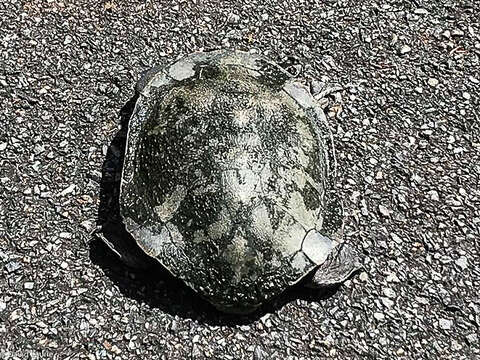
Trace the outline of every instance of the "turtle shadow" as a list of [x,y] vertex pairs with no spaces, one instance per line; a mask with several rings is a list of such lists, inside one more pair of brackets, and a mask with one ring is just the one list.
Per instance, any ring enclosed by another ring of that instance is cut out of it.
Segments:
[[[228,314],[221,312],[201,297],[181,281],[173,276],[155,260],[143,253],[132,237],[126,231],[121,220],[119,206],[120,180],[126,146],[128,124],[138,98],[137,92],[123,107],[120,111],[120,127],[109,145],[102,167],[102,176],[100,184],[100,201],[97,217],[97,226],[105,226],[102,236],[95,234],[89,244],[89,255],[91,261],[102,269],[107,277],[117,286],[123,295],[136,301],[146,303],[151,307],[181,318],[189,318],[199,322],[214,325],[230,325],[251,324],[266,314],[274,312],[291,302],[299,299],[311,302],[317,302],[328,298],[336,293],[338,286],[321,289],[310,289],[298,284],[287,290],[277,297],[263,305],[253,313],[246,315]],[[104,240],[112,243],[121,241],[122,248],[127,249],[135,255],[136,259],[140,259],[144,265],[142,269],[132,268],[120,259],[109,246],[105,244]]]
[[226,325],[230,326],[251,324],[268,313],[274,313],[292,301],[301,300],[312,302],[317,302],[328,298],[336,293],[338,286],[322,290],[313,290],[300,285],[294,286],[272,300],[263,305],[254,312],[246,315],[225,313],[218,310],[181,281],[173,276],[157,262],[152,261],[151,266],[143,270],[130,268],[119,259],[104,242],[95,238],[90,244],[90,258],[93,263],[101,267],[105,274],[119,289],[122,295],[139,302],[147,304],[150,308],[156,308],[175,317],[186,319],[191,319],[198,322],[216,326]]

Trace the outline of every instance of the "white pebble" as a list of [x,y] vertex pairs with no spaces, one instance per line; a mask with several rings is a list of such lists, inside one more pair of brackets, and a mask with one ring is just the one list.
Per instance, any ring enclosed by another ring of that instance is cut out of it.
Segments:
[[429,78],[428,80],[428,84],[433,87],[436,87],[439,83],[439,81],[437,79],[433,78]]
[[407,45],[403,45],[400,49],[400,51],[399,51],[401,55],[403,55],[409,53],[411,51],[411,47]]
[[451,320],[445,319],[440,319],[439,321],[439,325],[441,329],[445,330],[449,330],[452,327],[453,323]]
[[466,256],[460,256],[455,262],[455,264],[461,268],[463,270],[465,270],[468,266],[468,260]]
[[438,192],[436,190],[432,190],[427,193],[429,196],[431,200],[438,201],[440,200]]

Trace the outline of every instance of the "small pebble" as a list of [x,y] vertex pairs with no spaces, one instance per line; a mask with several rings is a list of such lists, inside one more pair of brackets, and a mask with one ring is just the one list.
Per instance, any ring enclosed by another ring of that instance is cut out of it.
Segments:
[[402,244],[402,240],[397,234],[393,233],[391,233],[390,236],[394,242],[398,244]]
[[368,280],[368,274],[366,272],[362,272],[359,276],[359,279],[364,282]]
[[383,294],[389,298],[395,298],[396,296],[396,294],[394,290],[390,288],[384,288],[383,290]]
[[473,333],[471,334],[470,334],[466,336],[466,340],[467,340],[469,344],[474,345],[475,345],[478,340],[478,335]]
[[388,282],[392,282],[396,283],[400,282],[400,281],[396,274],[394,273],[389,274],[386,278],[387,283]]
[[474,83],[476,84],[480,83],[480,80],[479,80],[476,78],[472,76],[469,76],[469,80]]
[[111,348],[111,352],[115,353],[117,355],[121,354],[122,351],[121,350],[117,345],[113,345]]
[[72,184],[70,185],[58,194],[58,196],[63,196],[67,195],[71,193],[75,190],[76,186],[75,184]]
[[407,45],[404,45],[399,49],[399,53],[402,55],[406,54],[410,52],[411,52],[411,47]]
[[456,36],[461,37],[459,36],[464,36],[464,32],[461,30],[457,28],[453,30],[452,30],[451,34],[453,35],[451,36]]
[[240,16],[236,14],[232,13],[231,13],[229,17],[229,22],[233,24],[238,23],[240,20]]
[[9,319],[10,321],[14,321],[22,317],[23,314],[21,309],[16,309],[10,314]]
[[450,330],[453,325],[453,321],[446,319],[440,319],[439,321],[439,325],[441,329],[446,330]]
[[21,264],[15,261],[11,261],[5,265],[5,267],[8,273],[12,273],[16,271],[21,268]]
[[429,78],[428,81],[428,85],[430,85],[432,87],[436,87],[439,83],[439,81],[435,78]]
[[197,344],[193,344],[191,354],[191,358],[194,359],[202,359],[204,358],[204,354],[203,354],[201,349]]
[[431,190],[427,193],[431,200],[435,201],[439,201],[440,200],[438,192],[435,190]]
[[392,211],[386,207],[382,205],[379,205],[378,210],[379,208],[380,213],[385,217],[389,217]]
[[256,345],[254,350],[253,357],[254,360],[261,360],[269,358],[268,357],[268,355],[260,346]]
[[381,300],[384,306],[388,308],[389,308],[393,307],[394,303],[393,301],[385,297],[382,297]]
[[418,8],[413,12],[418,15],[423,15],[428,14],[428,11],[426,9],[422,8]]
[[468,267],[468,260],[466,256],[460,256],[455,262],[455,264],[461,268],[463,270],[467,269]]

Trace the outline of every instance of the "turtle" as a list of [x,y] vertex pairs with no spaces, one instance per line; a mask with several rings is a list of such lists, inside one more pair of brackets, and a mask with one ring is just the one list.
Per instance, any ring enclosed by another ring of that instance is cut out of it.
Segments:
[[[341,198],[335,190],[336,162],[332,133],[322,108],[301,79],[295,78],[285,69],[260,54],[235,50],[216,50],[192,53],[164,66],[157,66],[146,72],[138,82],[136,88],[137,98],[128,124],[127,139],[118,200],[121,224],[145,255],[156,261],[222,312],[241,314],[250,313],[299,282],[308,287],[320,288],[341,284],[361,267],[357,251],[343,240],[343,208]],[[119,241],[107,242],[129,265],[142,267],[144,260],[130,251]]]

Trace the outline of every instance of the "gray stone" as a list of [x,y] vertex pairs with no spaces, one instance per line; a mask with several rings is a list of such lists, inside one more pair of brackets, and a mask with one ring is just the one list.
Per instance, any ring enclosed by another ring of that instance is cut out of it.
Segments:
[[11,261],[5,265],[7,272],[12,273],[20,269],[21,268],[21,264],[20,263],[15,261]]

